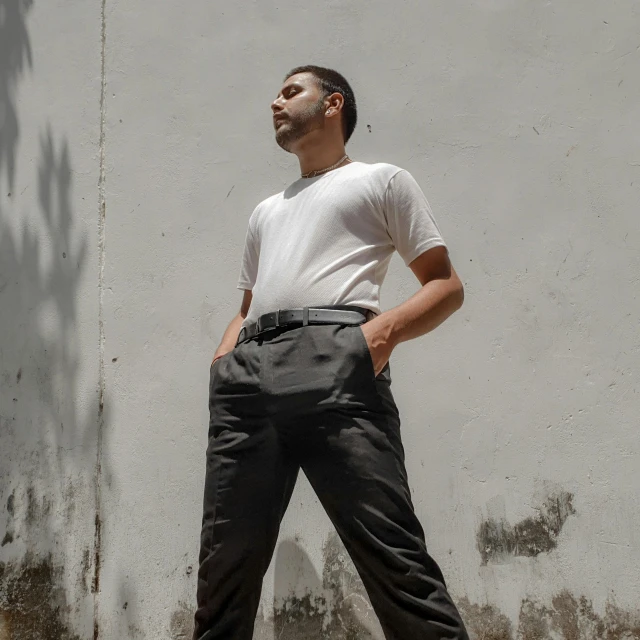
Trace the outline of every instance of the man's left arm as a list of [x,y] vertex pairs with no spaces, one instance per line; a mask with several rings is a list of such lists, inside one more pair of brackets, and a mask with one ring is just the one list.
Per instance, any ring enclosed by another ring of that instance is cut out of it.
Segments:
[[385,312],[363,325],[362,329],[370,350],[376,375],[384,368],[397,344],[416,338],[433,330],[461,307],[464,297],[463,285],[452,266],[445,246],[437,246],[421,254],[408,265],[423,286],[413,296],[398,306]]

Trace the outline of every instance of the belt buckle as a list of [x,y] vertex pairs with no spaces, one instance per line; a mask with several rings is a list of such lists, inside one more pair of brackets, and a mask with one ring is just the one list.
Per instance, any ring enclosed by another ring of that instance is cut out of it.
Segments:
[[276,328],[280,327],[280,309],[277,309],[275,313],[275,326]]

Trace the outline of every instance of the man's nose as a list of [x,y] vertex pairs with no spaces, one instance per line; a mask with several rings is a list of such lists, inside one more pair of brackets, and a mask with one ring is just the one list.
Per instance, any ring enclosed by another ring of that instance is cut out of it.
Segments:
[[283,106],[282,102],[282,98],[280,96],[274,100],[271,105],[271,109],[274,114],[282,110]]

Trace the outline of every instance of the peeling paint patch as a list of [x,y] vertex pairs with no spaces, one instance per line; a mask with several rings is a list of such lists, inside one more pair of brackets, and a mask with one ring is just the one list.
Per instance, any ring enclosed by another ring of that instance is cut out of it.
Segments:
[[324,561],[323,572],[323,587],[332,593],[332,602],[331,613],[333,622],[339,622],[339,626],[345,635],[335,635],[336,638],[342,638],[346,640],[367,639],[374,637],[366,627],[380,628],[364,586],[355,566],[337,533],[332,532],[328,538],[323,550]]
[[490,560],[503,560],[510,556],[534,557],[542,553],[548,552],[556,548],[558,536],[568,517],[576,513],[572,505],[573,494],[561,491],[549,494],[540,507],[536,507],[537,515],[523,520],[512,526],[505,520],[490,518],[482,522],[477,533],[477,546],[482,558],[482,564],[486,565]]
[[624,611],[612,601],[607,602],[603,616],[595,612],[592,603],[584,596],[578,598],[565,589],[552,598],[550,606],[529,598],[522,601],[515,635],[510,621],[498,608],[490,604],[480,605],[471,603],[466,597],[459,601],[459,608],[467,626],[471,640],[640,640],[640,611],[632,612]]
[[518,635],[517,640],[547,640],[558,637],[564,640],[640,640],[640,611],[632,612],[624,611],[613,602],[608,602],[603,616],[596,613],[590,600],[583,596],[578,598],[565,589],[552,598],[551,606],[546,606],[527,600],[523,601],[520,613]]
[[547,640],[550,636],[549,626],[546,617],[546,608],[535,602],[528,599],[522,601],[519,615],[518,628],[518,640]]
[[194,629],[194,610],[185,603],[184,602],[180,602],[177,609],[172,613],[170,624],[170,636],[171,640],[191,640]]
[[61,583],[63,570],[53,564],[50,556],[43,559],[37,559],[27,555],[20,566],[0,563],[0,631],[6,639],[17,640],[81,640],[69,628],[66,622],[66,617],[69,608]]
[[488,604],[480,605],[471,603],[467,598],[463,598],[458,603],[458,607],[472,640],[513,640],[513,634],[511,621],[501,612],[495,606]]
[[[304,586],[308,589],[303,595],[293,593],[277,602],[273,611],[273,636],[279,640],[375,640],[383,636],[361,580],[347,552],[337,535],[334,531],[328,538],[323,550],[324,560],[323,564],[322,583],[316,574],[305,576]],[[258,637],[262,637],[265,620],[257,626]]]
[[321,596],[314,596],[308,594],[301,598],[293,596],[286,599],[282,605],[274,610],[274,628],[276,632],[276,637],[280,640],[319,640],[325,637],[323,631],[327,605],[326,600]]
[[286,599],[282,606],[274,609],[274,624],[275,636],[280,640],[376,640],[370,631],[364,627],[347,601],[342,601],[338,603],[330,603],[322,596],[315,596],[308,594],[301,598],[293,596]]

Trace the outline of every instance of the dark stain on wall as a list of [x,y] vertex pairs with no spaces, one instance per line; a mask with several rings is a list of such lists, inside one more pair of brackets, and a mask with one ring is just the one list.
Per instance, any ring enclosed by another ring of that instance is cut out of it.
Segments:
[[[308,591],[303,597],[291,595],[279,600],[278,605],[274,607],[274,632],[278,640],[374,640],[375,636],[365,627],[365,622],[374,627],[379,624],[368,599],[364,586],[347,552],[337,535],[334,531],[328,538],[323,550],[324,560],[322,582],[317,575],[305,576],[305,581]],[[293,543],[289,542],[295,549],[298,555],[306,557],[304,551]]]
[[7,501],[7,507],[6,505],[7,512],[11,518],[12,516],[13,518],[15,511],[15,489],[10,495]]
[[596,613],[590,600],[583,596],[578,598],[565,589],[552,598],[551,606],[546,606],[527,600],[522,603],[519,620],[518,640],[549,640],[556,637],[566,640],[640,640],[640,610],[633,612],[625,611],[609,600],[603,616]]
[[477,533],[477,546],[482,558],[482,564],[486,565],[490,560],[501,559],[511,556],[535,557],[541,553],[546,553],[556,548],[559,534],[568,517],[576,513],[572,505],[573,494],[561,490],[548,495],[542,504],[536,508],[537,515],[523,520],[512,526],[504,520],[498,520],[490,518],[482,522]]
[[[474,604],[464,597],[457,602],[468,630],[471,640],[640,640],[640,610],[632,612],[626,611],[611,602],[606,604],[604,616],[595,612],[591,601],[584,597],[576,597],[565,589],[552,598],[551,607],[530,599],[522,600],[517,629],[515,629],[506,615],[492,604]],[[308,594],[302,598],[290,597],[275,612],[275,635],[280,640],[372,640],[373,636],[351,617],[342,618],[342,612],[324,597]],[[181,640],[181,636],[172,636],[172,640]]]
[[344,640],[373,638],[367,630],[362,628],[361,620],[377,620],[374,613],[364,586],[355,566],[337,533],[333,532],[328,538],[323,550],[324,561],[323,568],[323,587],[332,593],[332,618],[335,623],[339,622],[344,631]]
[[90,588],[90,579],[89,577],[92,565],[92,557],[91,550],[85,547],[83,554],[81,565],[80,582],[81,587],[84,592],[89,592]]
[[61,567],[54,566],[50,556],[40,559],[27,555],[19,566],[0,563],[0,623],[5,636],[12,640],[80,640],[79,636],[72,633],[65,622],[69,608],[66,601],[64,589],[61,583],[63,571]]
[[29,486],[27,489],[27,507],[25,521],[29,527],[33,527],[37,523],[38,517],[38,506],[35,494],[35,490],[33,486]]
[[457,604],[471,638],[478,640],[513,640],[512,624],[510,620],[494,606],[489,604],[480,605],[471,603],[467,598],[463,598]]
[[1,548],[13,542],[15,538],[14,526],[15,504],[15,489],[10,495],[7,501],[6,509],[7,515],[7,522],[5,534],[0,545]]
[[177,609],[172,613],[170,624],[170,634],[171,640],[191,640],[193,636],[194,626],[194,610],[185,603],[184,602],[180,602]]
[[73,526],[76,510],[76,503],[77,499],[76,496],[77,486],[71,481],[67,481],[64,488],[62,506],[65,520],[69,526]]
[[26,505],[25,523],[28,528],[33,529],[39,528],[49,517],[52,509],[52,499],[44,495],[40,500],[37,496],[34,486],[29,486],[26,491],[27,507]]
[[539,604],[529,599],[522,600],[519,616],[518,627],[518,640],[547,640],[550,636],[549,626],[546,613],[547,609]]
[[553,597],[550,607],[532,599],[522,600],[517,629],[514,633],[511,623],[505,615],[491,604],[480,605],[471,603],[466,597],[457,603],[467,626],[471,640],[640,640],[640,611],[631,612],[625,611],[610,601],[606,604],[604,616],[595,612],[591,601],[584,597],[578,598],[565,589]]
[[278,638],[284,640],[318,640],[330,637],[323,634],[324,619],[327,612],[327,603],[324,597],[307,594],[301,598],[294,596],[288,597],[281,606],[274,610],[274,625]]
[[274,626],[278,640],[374,640],[374,636],[364,627],[344,600],[339,603],[329,603],[324,597],[308,594],[301,598],[293,596],[286,599],[282,606],[274,610]]
[[551,627],[560,632],[565,640],[580,640],[581,635],[593,636],[596,632],[595,638],[604,638],[604,623],[595,616],[591,603],[583,597],[579,601],[567,591],[563,591],[552,599],[552,608],[550,612]]
[[96,512],[94,520],[94,555],[93,559],[94,563],[94,571],[92,580],[91,591],[93,594],[98,593],[100,586],[101,558],[101,533],[102,523],[99,512]]

